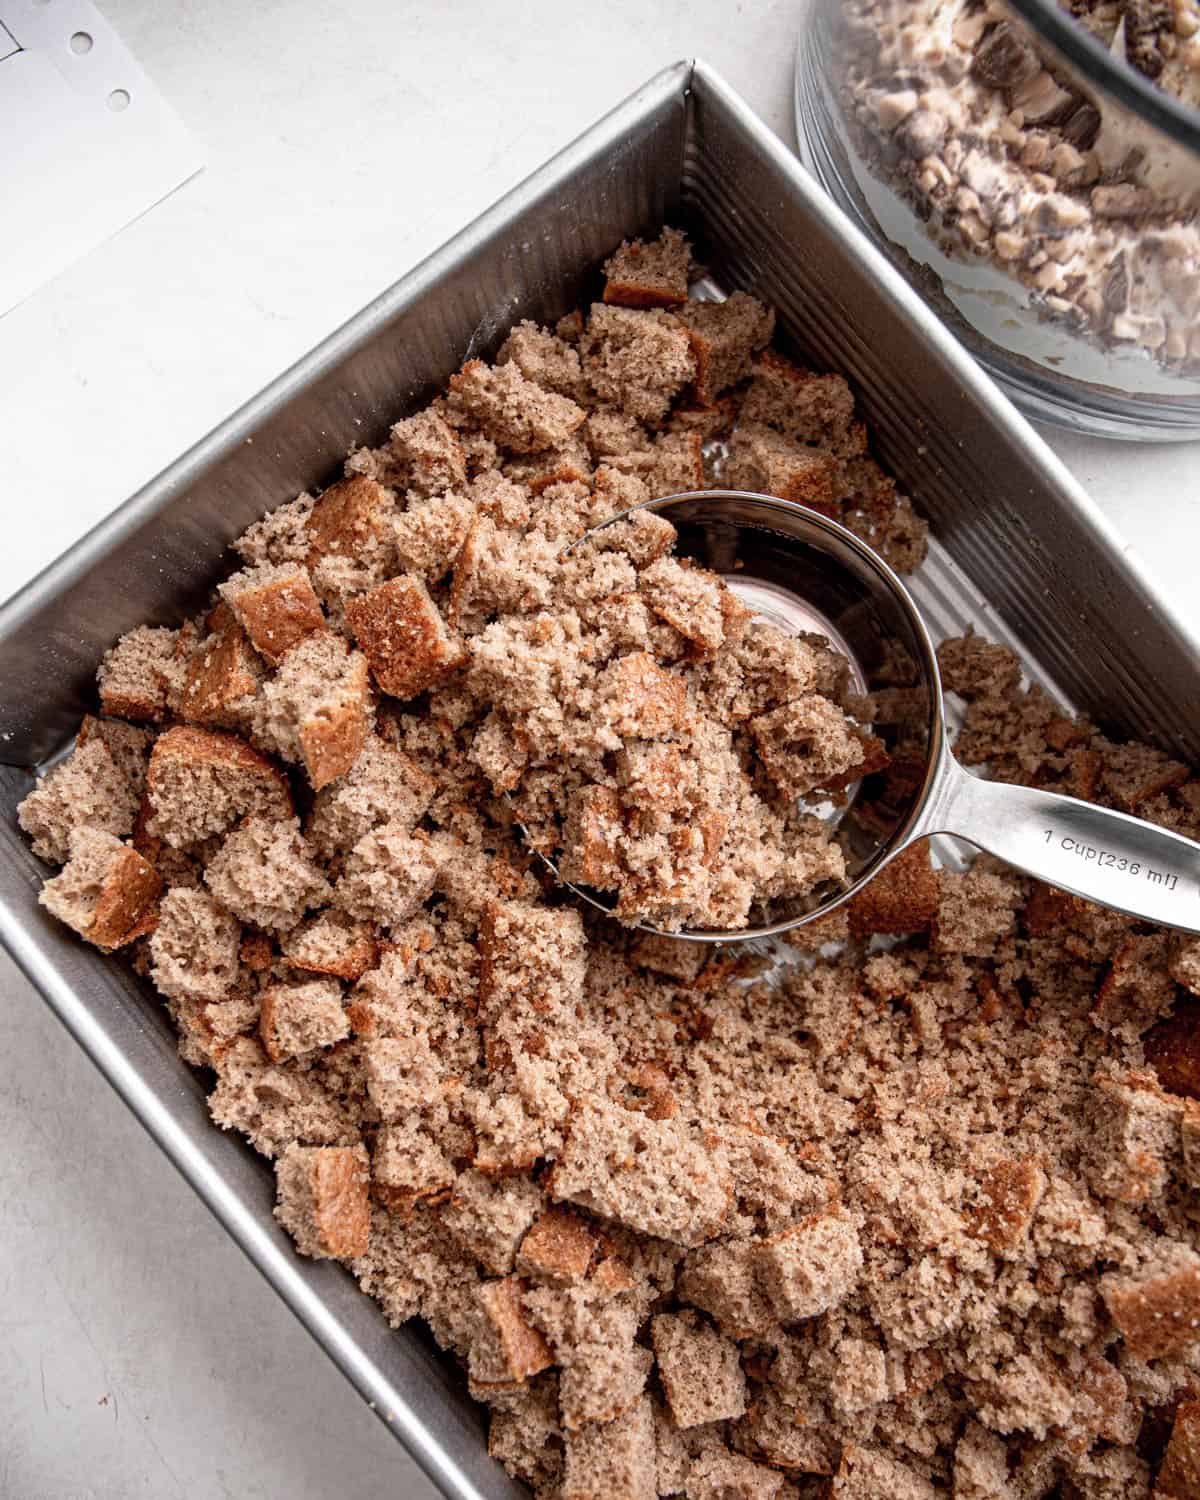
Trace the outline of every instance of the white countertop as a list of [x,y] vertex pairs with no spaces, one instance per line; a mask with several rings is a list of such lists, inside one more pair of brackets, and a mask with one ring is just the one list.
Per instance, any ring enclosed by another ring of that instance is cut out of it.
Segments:
[[[614,0],[601,7],[550,0],[354,0],[234,5],[202,0],[101,0],[101,7],[208,151],[207,171],[0,321],[0,398],[6,529],[0,564],[0,597],[5,597],[229,412],[661,66],[683,56],[702,55],[790,142],[793,5],[777,0],[662,0],[654,6]],[[0,954],[0,1141],[0,1495],[27,1500],[224,1500],[430,1498],[433,1490],[175,1174],[7,959]],[[1200,631],[1194,550],[1200,536],[1200,445],[1139,449],[1046,434],[1185,616]]]

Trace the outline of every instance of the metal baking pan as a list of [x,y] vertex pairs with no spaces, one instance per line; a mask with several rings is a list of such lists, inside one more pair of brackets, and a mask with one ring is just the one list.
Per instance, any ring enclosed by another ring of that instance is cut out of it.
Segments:
[[932,524],[936,541],[915,590],[939,633],[974,624],[1015,643],[1045,681],[1101,723],[1200,759],[1200,647],[1129,561],[1085,494],[889,265],[827,200],[786,149],[707,66],[683,61],[661,73],[184,455],[0,610],[0,938],[166,1153],[297,1315],[445,1493],[459,1500],[522,1494],[486,1456],[483,1423],[456,1369],[418,1329],[395,1333],[342,1269],[299,1259],[272,1217],[272,1171],[244,1143],[211,1127],[203,1076],[181,1063],[162,1005],[123,965],[81,945],[35,904],[43,869],[16,828],[14,812],[37,767],[64,749],[92,698],[95,664],[106,645],[137,622],[174,623],[199,604],[225,568],[225,545],[263,511],[333,478],[351,445],[382,440],[389,423],[426,400],[470,354],[489,355],[517,318],[555,319],[590,294],[599,263],[621,238],[671,221],[688,229],[718,288],[751,290],[777,307],[784,346],[855,381],[882,460],[900,477]]

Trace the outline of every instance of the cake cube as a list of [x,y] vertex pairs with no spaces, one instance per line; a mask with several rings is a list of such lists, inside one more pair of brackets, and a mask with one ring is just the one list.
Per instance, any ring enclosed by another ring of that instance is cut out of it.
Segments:
[[626,1411],[609,1423],[592,1423],[566,1435],[561,1500],[657,1500],[654,1423],[650,1401],[642,1396]]
[[603,299],[605,303],[635,308],[674,307],[686,303],[688,295],[688,278],[691,261],[691,246],[681,231],[666,227],[657,240],[647,243],[639,239],[624,241],[604,264],[605,284]]
[[577,1282],[586,1276],[597,1248],[597,1236],[575,1212],[558,1206],[550,1206],[542,1212],[522,1239],[516,1261],[516,1268],[524,1274],[552,1282]]
[[639,1233],[657,1236],[683,1246],[696,1246],[718,1234],[731,1204],[730,1180],[704,1141],[684,1123],[676,1120],[656,1120],[606,1101],[587,1099],[579,1104],[570,1119],[566,1141],[555,1164],[550,1183],[551,1196],[612,1219]]
[[105,653],[97,673],[101,707],[104,713],[117,717],[143,721],[160,721],[167,716],[167,693],[174,667],[178,631],[141,625],[126,634]]
[[306,569],[296,564],[264,564],[235,574],[219,586],[218,592],[229,605],[254,650],[272,665],[277,665],[286,653],[307,636],[325,627],[324,614]]
[[343,1001],[341,987],[335,979],[313,979],[300,982],[269,985],[260,992],[259,1033],[264,1049],[273,1062],[284,1062],[328,1047],[350,1035],[350,1027]]
[[968,1232],[985,1242],[995,1254],[1004,1255],[1019,1251],[1027,1240],[1037,1208],[1046,1189],[1046,1175],[1040,1164],[1033,1157],[1001,1160],[983,1173],[980,1180],[979,1196],[968,1217]]
[[450,381],[450,406],[478,424],[497,445],[513,453],[531,453],[563,446],[584,420],[587,413],[573,401],[527,380],[515,362],[490,367],[478,360],[470,360]]
[[795,443],[765,425],[740,422],[730,440],[725,478],[730,487],[763,493],[804,505],[836,520],[841,512],[842,485],[839,460],[832,454]]
[[670,314],[658,309],[641,310],[618,306],[593,305],[580,350],[584,371],[598,397],[641,423],[656,424],[666,416],[673,400],[694,377],[695,361],[687,333]]
[[357,921],[339,910],[329,909],[317,913],[283,936],[281,947],[283,955],[291,966],[302,971],[332,976],[353,982],[377,963],[379,951],[374,928],[370,923]]
[[756,1259],[761,1284],[780,1322],[795,1322],[825,1313],[840,1305],[856,1286],[864,1262],[857,1232],[850,1220],[838,1212],[812,1215],[761,1242]]
[[748,726],[764,769],[783,795],[793,799],[823,788],[833,779],[864,764],[864,746],[843,712],[827,699],[814,692],[749,721]]
[[369,1176],[366,1152],[360,1147],[313,1147],[290,1145],[276,1161],[277,1191],[276,1218],[292,1235],[300,1254],[319,1259],[351,1260],[366,1253],[370,1237]]
[[1099,1290],[1130,1355],[1142,1361],[1180,1355],[1200,1341],[1200,1255],[1185,1245],[1165,1241],[1157,1255],[1137,1273],[1110,1274],[1102,1279]]
[[306,555],[304,561],[310,570],[322,559],[332,555],[369,561],[386,552],[394,503],[391,493],[372,478],[362,475],[354,475],[335,484],[325,491],[315,503],[305,522]]
[[71,832],[68,860],[60,873],[43,884],[37,899],[49,912],[96,946],[106,950],[118,948],[145,934],[154,918],[155,906],[164,884],[156,870],[138,852],[104,830],[83,826]]
[[372,1196],[395,1214],[408,1215],[419,1205],[440,1202],[449,1197],[457,1175],[453,1165],[439,1145],[424,1131],[409,1122],[385,1125],[377,1132],[372,1157]]
[[678,1314],[660,1314],[651,1321],[651,1338],[662,1384],[676,1426],[684,1430],[705,1423],[739,1418],[746,1410],[746,1387],[738,1344],[719,1333],[695,1313],[685,1311]]
[[422,579],[402,574],[351,600],[346,612],[347,622],[368,662],[376,682],[383,692],[401,699],[413,698],[438,682],[463,661],[462,645],[445,624]]
[[580,913],[572,908],[548,909],[516,902],[490,901],[483,911],[478,943],[480,959],[479,1002],[482,1015],[534,1013],[547,1016],[573,1010],[582,999],[587,955]]
[[752,357],[768,344],[774,331],[774,312],[746,293],[736,289],[725,301],[691,301],[678,308],[676,315],[687,329],[696,363],[695,392],[699,403],[710,406],[723,391],[745,379],[750,374]]
[[471,1345],[468,1366],[472,1387],[483,1388],[521,1384],[553,1364],[553,1356],[543,1336],[529,1321],[522,1306],[520,1281],[513,1276],[481,1283],[476,1292],[481,1317],[478,1337]]
[[256,735],[285,759],[303,764],[312,788],[317,791],[350,770],[366,742],[373,716],[367,659],[330,630],[308,636],[285,655],[274,678],[265,683],[255,711]]
[[146,832],[176,849],[225,832],[239,819],[255,815],[271,818],[290,818],[293,808],[287,781],[276,765],[236,736],[189,726],[177,726],[160,735],[152,749],[147,776],[147,797],[150,813]]

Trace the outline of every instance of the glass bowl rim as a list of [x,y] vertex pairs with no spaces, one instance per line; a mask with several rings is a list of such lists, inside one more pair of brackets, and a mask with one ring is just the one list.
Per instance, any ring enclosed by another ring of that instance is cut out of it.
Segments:
[[1131,65],[1116,57],[1055,0],[1006,0],[1007,4],[1051,46],[1090,80],[1143,120],[1200,158],[1200,113],[1160,89]]

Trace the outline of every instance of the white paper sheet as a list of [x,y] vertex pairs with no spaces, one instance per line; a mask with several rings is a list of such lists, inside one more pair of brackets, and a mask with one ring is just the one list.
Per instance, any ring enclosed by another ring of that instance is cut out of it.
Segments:
[[0,315],[141,214],[197,172],[204,163],[198,146],[90,0],[0,0]]

